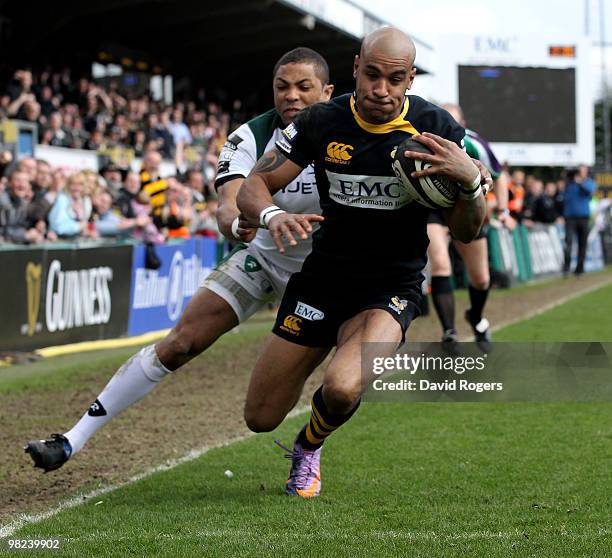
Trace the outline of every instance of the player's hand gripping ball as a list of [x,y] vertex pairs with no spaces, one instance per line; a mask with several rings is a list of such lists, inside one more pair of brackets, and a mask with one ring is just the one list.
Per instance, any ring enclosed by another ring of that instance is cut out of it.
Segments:
[[459,185],[443,175],[432,175],[415,178],[411,176],[412,172],[420,171],[432,165],[426,162],[408,158],[404,155],[405,151],[412,151],[426,153],[433,153],[428,147],[412,139],[405,139],[396,149],[393,158],[393,169],[402,186],[413,200],[429,208],[436,209],[447,208],[454,205],[459,193]]

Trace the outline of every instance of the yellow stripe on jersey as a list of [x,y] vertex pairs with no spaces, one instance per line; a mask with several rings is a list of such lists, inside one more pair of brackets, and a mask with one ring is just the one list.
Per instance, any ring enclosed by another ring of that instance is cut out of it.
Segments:
[[141,189],[149,195],[150,199],[149,203],[154,210],[158,210],[166,203],[166,191],[168,187],[167,180],[162,178],[152,181],[150,175],[146,171],[142,171],[140,176],[141,178]]
[[406,97],[402,111],[396,118],[389,122],[382,124],[373,124],[365,121],[358,113],[355,104],[355,100],[352,95],[350,98],[350,107],[357,124],[363,129],[371,133],[380,134],[388,133],[397,130],[405,131],[413,135],[419,135],[419,133],[410,122],[404,119],[408,112],[409,106],[409,99]]

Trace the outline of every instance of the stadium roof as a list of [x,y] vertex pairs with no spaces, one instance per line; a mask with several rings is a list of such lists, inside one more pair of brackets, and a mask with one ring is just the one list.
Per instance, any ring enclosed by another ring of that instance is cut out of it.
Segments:
[[[218,0],[68,0],[31,4],[14,0],[0,1],[0,48],[3,52],[4,63],[13,68],[19,65],[39,66],[51,64],[55,67],[67,66],[77,72],[89,73],[91,61],[119,63],[126,70],[139,70],[188,77],[193,84],[225,90],[232,96],[244,98],[256,92],[268,98],[270,87],[268,77],[275,62],[282,53],[297,46],[308,46],[322,53],[328,61],[338,90],[349,90],[352,86],[352,61],[363,35],[385,23],[347,0],[235,0],[229,2]],[[431,55],[431,47],[417,39],[420,71],[429,70],[423,63]]]

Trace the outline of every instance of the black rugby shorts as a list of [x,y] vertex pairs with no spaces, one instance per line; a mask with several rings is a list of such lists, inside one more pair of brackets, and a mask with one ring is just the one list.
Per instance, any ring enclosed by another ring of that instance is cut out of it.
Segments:
[[402,342],[411,321],[420,314],[422,294],[421,285],[423,278],[421,274],[408,281],[402,281],[396,290],[385,287],[377,287],[380,281],[361,282],[349,277],[343,282],[330,280],[325,275],[319,276],[298,272],[290,278],[278,312],[273,332],[284,339],[299,345],[313,347],[332,347],[336,345],[338,332],[343,323],[364,310],[377,308],[388,312],[399,324],[402,330]]

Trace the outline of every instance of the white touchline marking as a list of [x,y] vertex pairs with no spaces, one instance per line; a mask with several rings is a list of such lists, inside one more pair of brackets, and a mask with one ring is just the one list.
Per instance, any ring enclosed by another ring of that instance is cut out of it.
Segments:
[[[194,460],[214,449],[222,448],[249,438],[256,434],[252,432],[247,432],[243,435],[231,438],[223,442],[192,450],[180,458],[172,459],[133,476],[126,481],[92,490],[84,494],[78,494],[64,501],[47,511],[34,514],[18,514],[15,519],[4,525],[0,525],[0,539],[10,537],[19,530],[27,525],[37,523],[48,519],[63,511],[80,505],[90,500],[139,481],[158,472],[170,470],[180,465]],[[310,410],[310,405],[305,405],[294,409],[285,418],[293,418]]]

